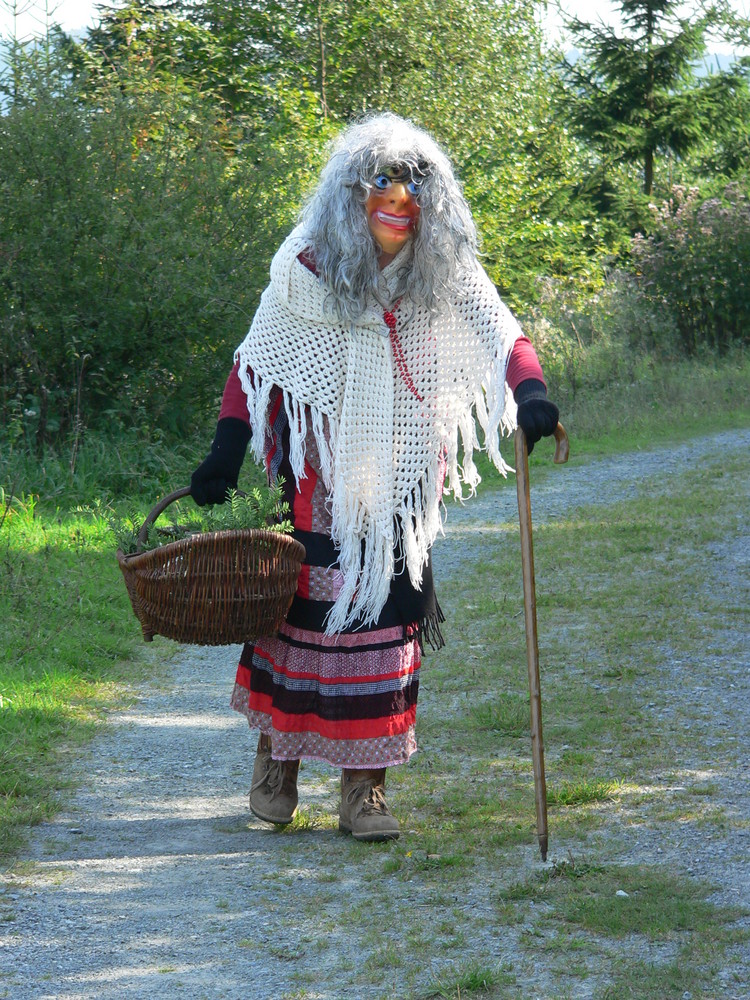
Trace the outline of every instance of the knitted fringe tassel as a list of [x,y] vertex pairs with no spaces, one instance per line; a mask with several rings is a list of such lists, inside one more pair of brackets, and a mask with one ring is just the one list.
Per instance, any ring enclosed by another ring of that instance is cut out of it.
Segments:
[[[308,411],[320,458],[321,473],[332,502],[332,538],[340,553],[339,563],[343,579],[342,589],[326,621],[326,634],[333,636],[359,621],[366,627],[376,622],[388,598],[395,567],[393,522],[378,525],[360,502],[341,488],[334,488],[333,458],[338,434],[337,422],[313,407],[307,407],[284,390],[283,399],[290,426],[290,460],[297,483],[305,478],[305,446]],[[506,357],[496,356],[485,378],[485,392],[477,392],[472,404],[461,409],[452,425],[450,436],[444,442],[446,469],[446,490],[462,501],[464,485],[473,496],[481,479],[473,459],[474,450],[480,449],[475,420],[483,430],[484,445],[493,464],[503,476],[513,469],[504,462],[499,449],[499,435],[512,433],[515,426],[515,403],[505,384]],[[430,549],[442,527],[438,455],[421,480],[401,501],[395,512],[401,524],[401,549],[395,559],[404,559],[412,585],[420,590]],[[252,431],[251,443],[256,460],[262,463],[268,431],[268,409],[273,384],[240,366],[240,376],[247,399]],[[436,649],[444,644],[439,626],[444,619],[441,612],[420,624],[420,634]],[[459,435],[462,464],[458,463]]]
[[424,568],[437,535],[442,531],[442,521],[440,516],[441,502],[437,469],[432,467],[419,484],[407,495],[397,513],[401,527],[401,541],[402,549],[396,557],[404,560],[412,584],[417,590],[421,589]]
[[485,393],[477,393],[476,411],[478,420],[483,431],[488,456],[500,473],[504,476],[515,470],[502,459],[499,448],[499,436],[511,436],[515,429],[517,408],[511,391],[505,381],[508,361],[513,344],[507,348],[504,356],[496,355],[484,385]]
[[[326,635],[332,635],[342,631],[360,619],[365,628],[376,622],[388,598],[391,583],[394,573],[394,541],[392,523],[385,528],[368,522],[367,515],[363,520],[362,511],[350,511],[343,517],[334,500],[332,538],[339,551],[339,564],[343,579],[342,589],[326,620]],[[353,530],[353,523],[362,522],[358,530]]]
[[422,653],[426,642],[433,650],[439,650],[445,645],[445,641],[441,631],[440,626],[446,619],[436,599],[436,611],[434,615],[429,615],[417,624],[417,637]]

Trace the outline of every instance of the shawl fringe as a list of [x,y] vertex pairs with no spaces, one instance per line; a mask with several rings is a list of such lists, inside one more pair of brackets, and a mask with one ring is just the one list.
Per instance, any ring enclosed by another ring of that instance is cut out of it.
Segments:
[[[403,351],[409,351],[429,384],[429,404],[414,396],[396,379],[387,326],[377,302],[354,327],[335,323],[325,312],[325,285],[297,259],[303,247],[297,232],[278,251],[271,268],[271,279],[248,335],[235,353],[252,427],[251,447],[257,461],[262,462],[267,439],[270,396],[274,384],[281,388],[290,431],[290,462],[298,486],[305,478],[305,449],[309,426],[316,443],[331,512],[331,536],[338,550],[343,586],[326,621],[326,634],[337,634],[359,619],[367,626],[377,622],[399,566],[407,568],[410,585],[417,591],[422,587],[431,547],[442,528],[442,493],[450,493],[461,501],[474,495],[481,478],[473,459],[474,450],[484,448],[501,475],[511,470],[500,455],[499,438],[515,428],[515,402],[505,383],[507,360],[520,330],[479,265],[466,274],[466,297],[435,319],[406,303],[399,336]],[[420,629],[431,645],[442,642],[439,626],[443,619],[438,611],[424,619]],[[399,453],[394,447],[393,431],[396,407],[410,437]],[[399,265],[398,258],[382,273],[395,299]]]

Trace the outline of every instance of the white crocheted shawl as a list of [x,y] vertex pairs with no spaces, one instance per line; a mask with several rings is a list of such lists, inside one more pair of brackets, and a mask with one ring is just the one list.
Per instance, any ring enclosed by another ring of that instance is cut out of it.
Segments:
[[[235,355],[248,404],[255,457],[261,462],[268,428],[269,399],[274,384],[281,388],[289,422],[291,467],[298,482],[305,477],[305,443],[309,421],[317,443],[332,519],[332,539],[339,550],[343,587],[325,624],[328,635],[342,631],[360,617],[366,625],[376,621],[386,601],[398,558],[404,557],[412,584],[419,589],[431,545],[441,527],[440,511],[442,487],[461,499],[464,486],[473,495],[480,480],[471,455],[479,445],[474,417],[483,430],[483,444],[496,467],[504,474],[508,469],[499,452],[499,435],[515,428],[516,407],[504,380],[508,356],[521,331],[479,263],[466,273],[461,293],[437,317],[406,299],[395,308],[397,343],[375,298],[355,326],[333,320],[327,307],[324,282],[296,258],[309,245],[298,228],[286,240],[272,261],[271,276],[248,334]],[[399,273],[410,260],[407,246],[382,273],[392,309],[398,292]],[[398,536],[403,550],[393,553]]]

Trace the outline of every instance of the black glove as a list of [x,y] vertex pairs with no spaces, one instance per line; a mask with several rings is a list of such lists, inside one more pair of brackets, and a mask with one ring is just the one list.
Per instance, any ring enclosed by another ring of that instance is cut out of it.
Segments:
[[534,445],[541,437],[553,434],[558,423],[559,415],[558,407],[547,399],[546,387],[542,381],[535,379],[527,379],[518,384],[513,394],[518,407],[517,420],[524,432],[527,441],[528,453],[532,452]]
[[195,502],[200,506],[225,502],[227,490],[231,488],[236,489],[239,473],[250,437],[250,426],[242,420],[234,417],[226,417],[219,420],[210,453],[192,475],[190,491]]

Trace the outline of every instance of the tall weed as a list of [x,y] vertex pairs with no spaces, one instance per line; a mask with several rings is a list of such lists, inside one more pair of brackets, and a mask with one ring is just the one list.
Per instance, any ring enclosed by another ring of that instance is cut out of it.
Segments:
[[732,426],[747,409],[747,391],[750,378],[750,361],[740,342],[728,346],[722,353],[705,345],[690,359],[683,349],[677,321],[671,311],[645,294],[636,277],[623,269],[610,272],[603,287],[592,295],[581,295],[576,285],[547,279],[541,286],[540,303],[523,318],[523,327],[537,349],[547,382],[549,394],[560,407],[561,419],[570,433],[587,439],[586,448],[594,448],[598,439],[617,435],[621,447],[636,446],[642,433],[655,437],[697,432],[707,426]]
[[[169,438],[157,429],[149,430],[146,426],[127,429],[116,423],[109,432],[90,430],[80,441],[74,468],[71,462],[73,443],[70,437],[56,446],[46,445],[38,455],[33,447],[10,443],[0,435],[0,483],[9,493],[39,496],[47,508],[51,505],[67,510],[102,499],[116,504],[131,499],[152,506],[157,497],[189,484],[191,474],[208,451],[213,429],[207,424],[196,429],[193,435],[177,440]],[[248,456],[242,473],[241,486],[251,488],[262,483],[265,477]]]
[[674,187],[671,198],[657,206],[653,206],[654,228],[648,236],[636,235],[631,250],[639,288],[648,302],[670,316],[677,332],[682,349],[691,355],[705,348],[726,352],[733,343],[747,342],[750,325],[750,298],[747,287],[750,270],[750,198],[736,183],[726,187],[721,197],[701,200],[698,188]]

